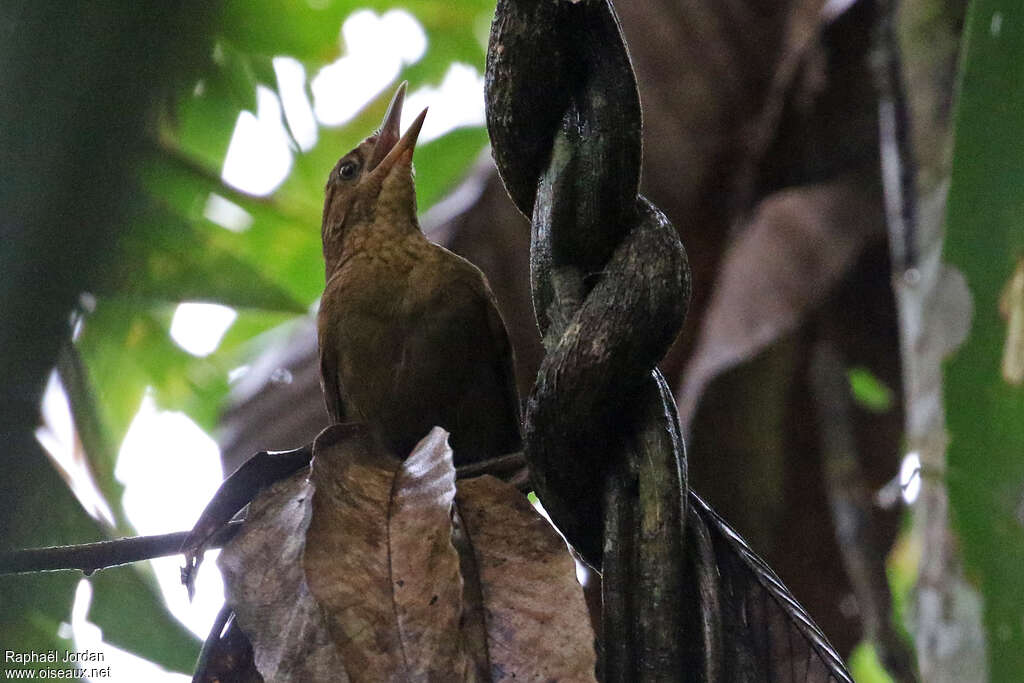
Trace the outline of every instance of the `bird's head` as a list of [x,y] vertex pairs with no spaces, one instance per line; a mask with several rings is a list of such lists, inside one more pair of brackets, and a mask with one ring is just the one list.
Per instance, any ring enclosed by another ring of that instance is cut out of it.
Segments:
[[344,236],[358,225],[392,225],[399,230],[406,224],[416,227],[416,202],[413,178],[412,159],[415,145],[427,111],[423,110],[411,124],[404,135],[400,135],[400,123],[407,83],[403,82],[394,95],[380,128],[351,151],[342,157],[331,171],[327,181],[322,227],[324,253],[330,269],[330,261],[339,257]]

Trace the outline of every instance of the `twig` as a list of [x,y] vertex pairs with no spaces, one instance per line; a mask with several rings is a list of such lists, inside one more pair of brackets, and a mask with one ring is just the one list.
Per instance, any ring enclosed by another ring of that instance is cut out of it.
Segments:
[[[84,544],[25,549],[0,552],[0,575],[65,570],[79,570],[88,575],[95,571],[154,558],[175,555],[182,552],[182,545],[192,531],[183,531],[168,534],[131,537]],[[490,474],[510,481],[521,488],[529,488],[522,455],[518,453],[459,469],[459,478]],[[240,528],[242,521],[233,521],[226,524],[204,544],[204,548],[219,548],[231,540]]]
[[[63,570],[80,570],[87,576],[95,571],[149,559],[180,554],[182,543],[190,532],[176,532],[168,534],[131,537],[85,544],[16,550],[0,553],[0,575]],[[233,538],[240,528],[241,521],[230,523],[212,537],[207,547],[214,548],[221,547]]]
[[[922,471],[936,476],[923,478],[914,510],[914,536],[920,550],[917,584],[914,593],[914,635],[920,678],[934,683],[987,681],[985,631],[979,594],[965,577],[950,520],[949,495],[945,485],[947,434],[942,393],[942,360],[959,344],[970,323],[970,298],[963,279],[942,265],[943,219],[951,166],[952,127],[947,79],[951,82],[962,30],[956,9],[926,18],[904,13],[912,52],[902,52],[896,29],[898,0],[878,0],[874,66],[878,91],[881,156],[892,262],[892,281],[899,318],[906,449],[919,454]],[[929,136],[913,147],[909,122],[911,113]],[[913,68],[914,79],[903,79],[902,64],[904,56]],[[922,109],[910,111],[906,84]],[[918,187],[925,188],[924,203],[918,195]],[[935,43],[950,46],[936,50]]]
[[456,473],[457,479],[467,479],[484,475],[490,475],[498,478],[514,486],[524,493],[531,489],[528,467],[523,452],[515,452],[486,460],[468,464],[458,467]]
[[875,32],[874,69],[879,101],[878,106],[881,164],[887,221],[891,238],[890,248],[895,273],[902,274],[915,267],[918,259],[917,234],[917,210],[916,165],[912,147],[910,118],[902,72],[901,53],[895,28],[896,0],[880,0],[876,10],[878,14]]

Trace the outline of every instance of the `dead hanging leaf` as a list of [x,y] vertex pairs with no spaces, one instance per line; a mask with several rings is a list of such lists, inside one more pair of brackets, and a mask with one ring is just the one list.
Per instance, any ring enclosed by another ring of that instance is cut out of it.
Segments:
[[337,424],[323,431],[315,442],[313,467],[273,486],[253,501],[243,529],[218,559],[239,625],[252,642],[255,664],[266,681],[323,681],[594,680],[593,634],[573,561],[560,537],[514,487],[490,476],[460,481],[456,511],[455,472],[446,432],[436,427],[403,463],[380,450],[361,427]]
[[446,432],[436,427],[402,463],[377,448],[366,433],[337,425],[320,434],[315,445],[311,479],[315,490],[303,561],[307,582],[326,619],[327,627],[352,680],[474,680],[475,668],[464,647],[460,624],[462,613],[462,586],[458,556],[451,542],[451,507],[455,492],[455,472]]
[[780,192],[761,202],[750,224],[726,252],[693,356],[689,360],[678,395],[680,421],[688,429],[706,385],[720,373],[752,357],[798,323],[826,294],[842,278],[868,241],[881,233],[883,218],[873,185],[853,174],[832,181]]
[[307,480],[309,472],[307,468],[265,490],[251,503],[243,528],[219,555],[218,562],[225,580],[226,600],[235,612],[237,623],[252,643],[255,665],[267,683],[299,681],[336,681],[344,683],[348,678],[336,649],[330,639],[322,616],[306,584],[301,562],[310,517],[312,488]]
[[514,487],[489,475],[459,482],[456,501],[477,576],[466,578],[467,583],[477,583],[485,614],[490,677],[491,681],[593,681],[595,666],[593,635],[582,590],[575,577],[575,563],[567,552],[564,541]]

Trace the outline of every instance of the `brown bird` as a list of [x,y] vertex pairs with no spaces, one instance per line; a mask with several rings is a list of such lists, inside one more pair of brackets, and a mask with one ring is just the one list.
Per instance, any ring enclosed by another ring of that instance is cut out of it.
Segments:
[[326,282],[317,319],[322,387],[331,421],[361,420],[401,458],[436,425],[449,431],[457,466],[521,450],[520,408],[514,378],[512,350],[494,296],[482,272],[468,261],[427,240],[418,224],[412,156],[427,110],[421,111],[402,138],[398,133],[406,86],[404,82],[395,94],[380,130],[341,158],[328,177],[322,227]]

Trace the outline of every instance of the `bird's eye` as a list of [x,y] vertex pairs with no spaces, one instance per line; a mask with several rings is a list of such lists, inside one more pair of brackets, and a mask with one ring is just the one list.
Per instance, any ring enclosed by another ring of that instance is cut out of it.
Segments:
[[357,163],[353,161],[346,161],[340,167],[338,173],[340,178],[346,180],[354,178],[358,169]]

